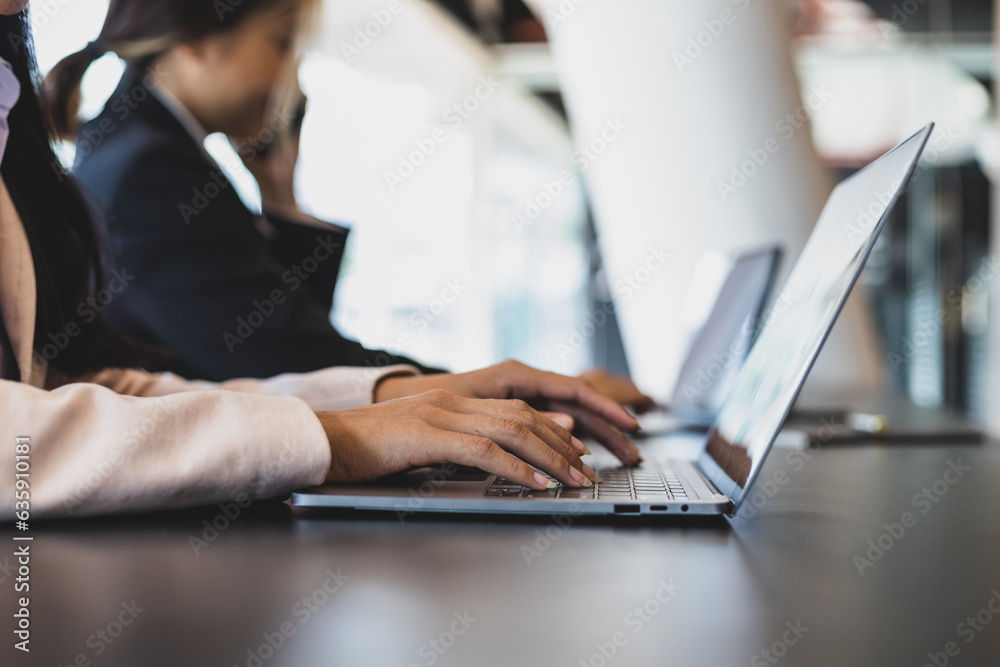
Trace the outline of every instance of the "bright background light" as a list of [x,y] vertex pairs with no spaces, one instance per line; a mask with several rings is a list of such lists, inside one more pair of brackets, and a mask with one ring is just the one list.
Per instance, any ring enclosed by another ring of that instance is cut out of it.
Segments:
[[[572,146],[566,126],[555,114],[509,79],[456,129],[445,111],[476,92],[481,78],[494,72],[494,57],[432,6],[414,1],[350,64],[341,49],[384,3],[365,0],[326,2],[317,44],[306,56],[299,78],[309,101],[296,182],[301,208],[321,218],[353,228],[332,318],[341,331],[371,347],[385,348],[456,371],[480,367],[511,356],[551,370],[574,373],[588,368],[592,357],[589,340],[569,353],[559,346],[585,318],[584,290],[588,261],[583,242],[584,198],[577,178],[537,220],[521,231],[512,218],[569,164]],[[98,35],[107,7],[107,0],[74,0],[34,14],[39,64],[44,71]],[[123,64],[112,54],[95,63],[84,81],[83,118],[96,116],[121,76]],[[405,183],[392,190],[384,177],[437,128],[448,136]],[[232,152],[223,137],[209,139],[206,146],[226,170],[252,208],[259,195],[241,164],[233,169]],[[65,147],[64,160],[72,161],[72,147]]]

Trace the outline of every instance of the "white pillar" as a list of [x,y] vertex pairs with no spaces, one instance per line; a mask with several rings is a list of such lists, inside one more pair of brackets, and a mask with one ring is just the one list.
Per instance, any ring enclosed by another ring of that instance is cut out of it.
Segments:
[[[801,96],[790,53],[791,21],[787,3],[774,0],[531,0],[548,29],[577,145],[595,141],[616,118],[627,128],[585,169],[611,285],[641,268],[653,247],[664,246],[673,259],[637,290],[618,290],[615,295],[631,366],[640,386],[660,396],[670,388],[685,352],[680,312],[697,258],[708,249],[742,249],[778,239],[787,251],[783,276],[798,256],[831,186],[813,146],[808,125],[788,119],[806,104],[823,105],[822,94]],[[854,295],[810,378],[810,386],[837,394],[877,388],[882,378],[882,358],[862,293]]]

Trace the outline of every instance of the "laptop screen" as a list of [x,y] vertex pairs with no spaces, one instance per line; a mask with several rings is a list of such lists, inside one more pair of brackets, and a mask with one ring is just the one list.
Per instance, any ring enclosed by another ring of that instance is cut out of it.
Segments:
[[832,192],[807,243],[772,308],[764,316],[761,329],[743,367],[721,407],[699,460],[700,467],[719,489],[734,501],[734,512],[759,471],[762,462],[787,415],[866,260],[885,221],[885,216],[910,176],[931,131],[932,123],[868,166],[840,183]]
[[759,321],[768,298],[781,253],[777,246],[738,255],[720,291],[711,312],[692,343],[677,380],[670,406],[672,411],[687,423],[706,426],[711,425],[722,403],[744,362],[759,326]]

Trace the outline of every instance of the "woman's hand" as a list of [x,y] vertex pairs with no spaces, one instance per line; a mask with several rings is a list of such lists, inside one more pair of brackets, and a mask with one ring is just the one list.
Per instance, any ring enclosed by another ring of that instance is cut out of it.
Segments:
[[317,413],[331,443],[332,461],[326,482],[334,483],[361,482],[418,467],[449,462],[479,468],[515,481],[529,488],[540,490],[556,486],[530,466],[535,466],[570,487],[590,486],[601,478],[579,459],[586,447],[565,429],[519,400],[484,400],[463,398],[442,390],[433,390],[416,396],[397,399],[360,408]]
[[530,402],[536,409],[568,414],[580,426],[629,466],[642,461],[636,446],[622,434],[621,430],[635,431],[639,423],[620,405],[602,394],[585,381],[535,369],[514,361],[507,361],[485,369],[469,373],[385,378],[377,386],[375,392],[376,402],[417,394],[433,389],[443,389],[467,398],[499,399],[515,398]]
[[613,374],[604,369],[595,368],[578,376],[600,392],[623,406],[631,408],[638,414],[642,414],[657,408],[656,402],[650,397],[640,391],[630,378]]
[[297,209],[294,184],[296,167],[300,151],[301,129],[301,121],[304,116],[307,99],[299,93],[301,97],[300,104],[287,127],[279,128],[270,143],[257,150],[256,143],[251,146],[254,150],[240,150],[238,141],[231,137],[244,164],[257,182],[264,207],[290,210]]

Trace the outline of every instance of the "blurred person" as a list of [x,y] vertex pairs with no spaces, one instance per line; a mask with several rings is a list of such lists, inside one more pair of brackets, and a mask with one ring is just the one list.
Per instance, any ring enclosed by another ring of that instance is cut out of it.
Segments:
[[[241,380],[219,385],[134,370],[150,352],[107,327],[100,313],[83,310],[105,287],[97,233],[87,205],[73,178],[61,170],[52,145],[53,134],[33,86],[38,76],[25,0],[0,0],[0,28],[10,37],[0,42],[0,436],[7,445],[0,461],[0,514],[6,521],[18,516],[44,517],[146,511],[217,503],[243,494],[262,499],[321,482],[358,482],[424,465],[449,462],[479,467],[539,490],[551,485],[530,466],[535,465],[568,486],[587,486],[598,477],[579,458],[588,449],[566,430],[576,416],[627,464],[640,461],[637,450],[618,430],[636,428],[633,418],[582,380],[545,373],[511,362],[468,374],[423,376],[407,365],[381,369],[337,368],[264,380]],[[562,414],[542,415],[517,397]]]
[[[188,377],[219,381],[240,377],[265,377],[286,372],[306,372],[335,365],[376,367],[415,362],[383,351],[369,350],[339,334],[329,319],[347,230],[304,215],[297,207],[293,184],[302,109],[286,122],[274,98],[296,63],[295,46],[301,25],[312,4],[310,0],[247,0],[222,12],[202,0],[172,0],[151,4],[137,0],[112,0],[100,35],[84,49],[63,59],[47,77],[57,131],[77,139],[76,175],[103,214],[117,266],[129,273],[129,286],[117,296],[108,313],[113,326],[131,338],[170,351],[170,361],[155,368]],[[125,60],[128,69],[100,115],[77,128],[81,80],[92,62],[109,51]],[[228,136],[260,186],[265,215],[251,213],[202,144],[207,135],[218,132]],[[592,386],[640,412],[654,404],[629,381],[595,369],[584,377]]]
[[[110,323],[130,338],[168,350],[171,358],[157,369],[216,382],[237,377],[265,377],[284,372],[305,372],[337,365],[382,367],[403,362],[432,372],[408,358],[365,347],[340,335],[329,319],[348,229],[311,218],[297,210],[291,173],[276,175],[274,167],[289,162],[273,158],[279,147],[272,139],[298,122],[272,106],[273,91],[292,61],[298,23],[310,0],[246,0],[238,4],[183,0],[152,3],[129,0],[112,0],[101,34],[83,50],[62,60],[47,77],[57,132],[77,139],[76,175],[103,215],[117,266],[128,273],[130,281],[109,310]],[[129,66],[101,114],[76,133],[80,81],[91,63],[108,51],[116,51]],[[247,208],[223,171],[203,147],[205,136],[219,131],[228,135],[260,185],[265,210],[260,217]]]

